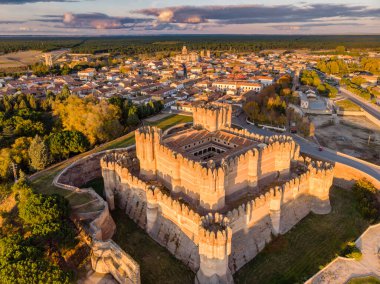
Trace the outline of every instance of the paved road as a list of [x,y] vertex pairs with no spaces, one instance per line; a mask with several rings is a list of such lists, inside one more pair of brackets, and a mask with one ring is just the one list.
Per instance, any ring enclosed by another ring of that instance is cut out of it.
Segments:
[[380,119],[380,109],[378,106],[374,105],[369,102],[366,101],[355,94],[341,87],[340,86],[339,90],[342,95],[348,98],[360,106],[366,111],[378,119]]
[[[325,149],[319,152],[318,145],[314,143],[302,138],[298,136],[287,132],[286,135],[292,136],[295,141],[300,145],[301,152],[315,157],[319,159],[342,163],[358,169],[364,172],[380,181],[380,170],[377,168],[353,159],[344,156],[340,156],[334,151],[330,149]],[[238,124],[246,128],[250,131],[261,135],[268,136],[277,135],[279,134],[268,130],[262,129],[246,123],[244,114],[236,118],[233,119],[233,123]]]

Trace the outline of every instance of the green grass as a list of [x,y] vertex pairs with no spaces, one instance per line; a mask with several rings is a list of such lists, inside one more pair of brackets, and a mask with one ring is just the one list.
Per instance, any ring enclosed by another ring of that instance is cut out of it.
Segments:
[[349,284],[380,284],[380,279],[376,278],[372,276],[367,276],[369,277],[360,277],[351,279],[348,283]]
[[127,216],[123,210],[119,209],[115,209],[112,213],[112,216],[115,221],[117,229],[115,234],[113,240],[135,260],[139,263],[141,275],[141,283],[148,284],[170,283],[177,284],[194,283],[195,274],[181,262],[172,256],[166,248],[162,247],[152,239],[150,237],[146,232],[139,227]]
[[361,110],[360,106],[356,104],[350,100],[346,99],[336,102],[336,104],[339,108],[340,110],[345,111],[361,111]]
[[144,124],[149,125],[153,125],[165,130],[177,124],[192,122],[193,120],[191,116],[187,116],[177,115],[174,114],[154,122],[147,122]]
[[338,188],[333,188],[330,195],[332,206],[332,213],[325,215],[320,215],[310,214],[290,231],[286,234],[275,239],[255,258],[241,269],[234,276],[236,283],[300,283],[305,281],[334,259],[339,252],[343,249],[348,241],[354,241],[370,224],[362,218],[356,207],[356,201],[351,191]]

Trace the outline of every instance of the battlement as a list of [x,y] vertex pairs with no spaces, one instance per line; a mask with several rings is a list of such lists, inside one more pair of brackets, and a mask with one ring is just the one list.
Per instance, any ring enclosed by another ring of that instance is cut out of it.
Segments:
[[210,213],[202,217],[201,221],[201,225],[199,231],[199,253],[212,259],[224,259],[231,253],[231,249],[232,231],[228,224],[228,218],[224,217],[224,216],[217,213],[213,214]]

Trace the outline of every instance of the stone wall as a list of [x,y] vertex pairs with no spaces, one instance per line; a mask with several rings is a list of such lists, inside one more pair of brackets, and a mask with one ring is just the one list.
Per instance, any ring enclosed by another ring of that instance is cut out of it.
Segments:
[[336,162],[335,165],[336,171],[335,169],[334,182],[333,180],[334,185],[344,188],[351,188],[352,186],[356,181],[364,178],[370,181],[376,188],[380,190],[380,181],[375,178],[372,176],[356,168],[349,166],[348,165]]
[[[84,235],[85,240],[91,248],[91,258],[92,268],[99,273],[110,273],[119,283],[126,284],[140,284],[140,268],[138,264],[113,241],[110,239],[114,234],[116,227],[114,222],[109,212],[109,207],[107,202],[92,189],[81,189],[80,187],[91,180],[102,176],[102,170],[100,166],[100,159],[106,154],[118,152],[125,152],[132,147],[123,149],[104,151],[90,155],[76,161],[62,171],[54,178],[53,183],[56,187],[72,191],[78,194],[88,194],[94,198],[92,202],[96,201],[101,209],[96,212],[84,212],[74,214],[74,222]],[[86,220],[89,224],[85,225],[79,220]]]

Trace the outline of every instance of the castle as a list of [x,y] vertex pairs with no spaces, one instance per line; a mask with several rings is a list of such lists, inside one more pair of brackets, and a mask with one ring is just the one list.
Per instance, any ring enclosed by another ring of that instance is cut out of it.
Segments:
[[193,110],[193,128],[175,128],[164,133],[155,127],[143,127],[135,131],[136,151],[108,154],[101,159],[102,174],[104,179],[106,199],[111,210],[117,205],[121,208],[155,240],[167,249],[196,273],[195,283],[233,283],[232,274],[256,256],[274,236],[285,233],[311,212],[318,214],[326,214],[330,212],[329,192],[333,179],[333,165],[300,156],[299,147],[290,136],[265,137],[232,127],[232,110],[230,105],[210,104],[197,107]]

